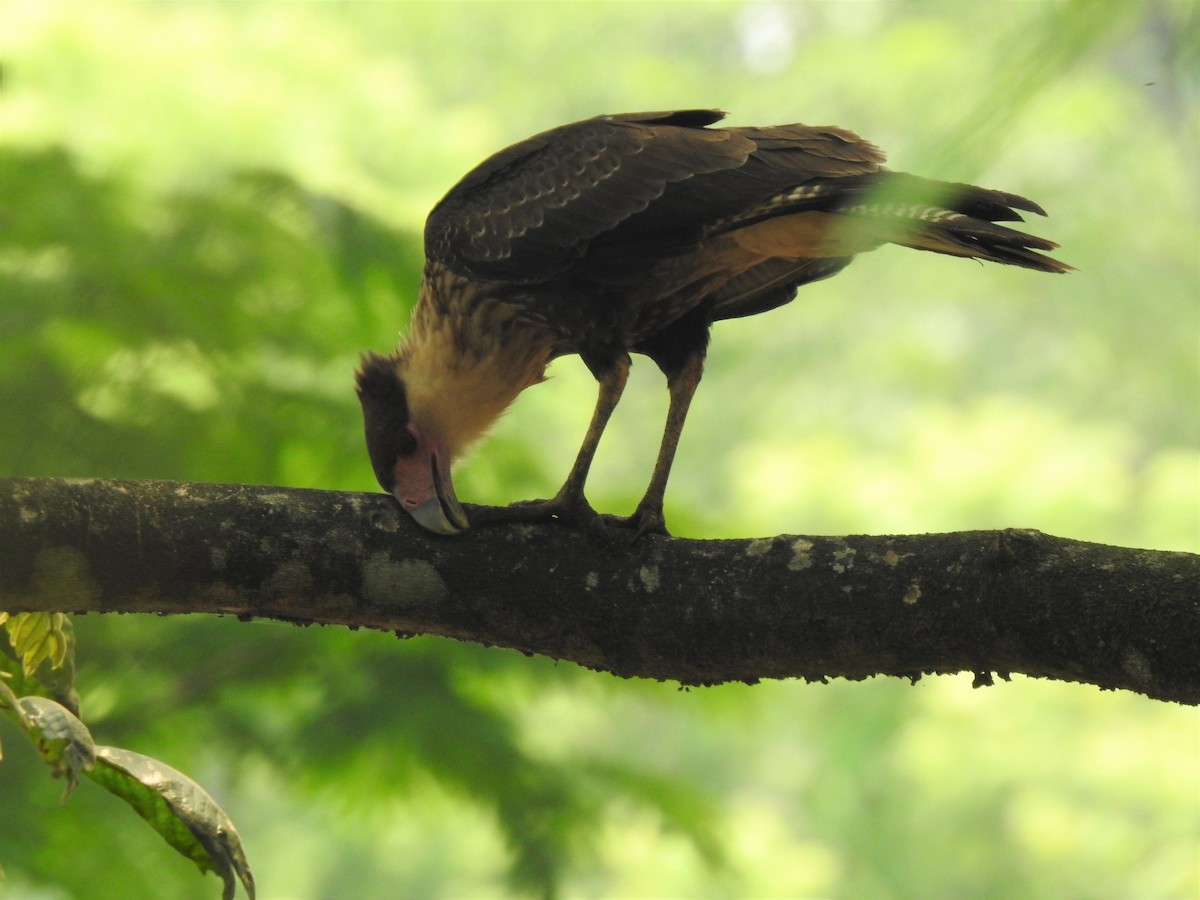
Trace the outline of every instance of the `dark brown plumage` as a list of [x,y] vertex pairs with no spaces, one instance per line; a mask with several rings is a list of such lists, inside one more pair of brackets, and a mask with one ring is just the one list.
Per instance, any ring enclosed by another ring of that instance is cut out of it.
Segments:
[[626,382],[631,353],[647,354],[666,374],[671,402],[663,441],[647,493],[626,523],[641,532],[665,532],[661,505],[676,445],[701,372],[712,322],[756,314],[790,302],[799,286],[838,273],[856,254],[888,243],[1055,273],[1071,267],[1041,254],[1057,245],[996,223],[1021,220],[1019,210],[1045,215],[1038,205],[1017,195],[889,172],[877,147],[838,127],[709,128],[724,115],[716,110],[601,116],[545,132],[497,153],[461,180],[433,210],[425,226],[426,267],[409,335],[390,356],[367,355],[357,376],[369,454],[379,482],[426,528],[446,534],[468,527],[452,488],[449,467],[524,389],[542,380],[547,363],[562,355],[578,353],[601,385],[597,405],[574,466],[554,499],[473,514],[477,521],[547,518],[596,523],[582,492],[592,457]]

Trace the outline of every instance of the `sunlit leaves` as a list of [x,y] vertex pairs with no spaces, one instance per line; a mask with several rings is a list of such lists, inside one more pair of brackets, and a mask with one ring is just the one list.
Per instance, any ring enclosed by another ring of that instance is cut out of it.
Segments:
[[282,461],[300,455],[314,433],[334,435],[293,483],[364,488],[371,480],[359,457],[360,428],[354,420],[352,375],[359,351],[390,345],[420,276],[419,248],[411,237],[334,198],[312,192],[285,175],[260,171],[235,173],[207,189],[148,196],[133,183],[83,172],[76,161],[59,150],[0,148],[0,295],[0,405],[24,408],[20,441],[0,445],[0,463],[8,472],[272,481]]
[[[45,694],[57,700],[73,713],[78,713],[78,698],[74,686],[74,628],[70,617],[60,613],[0,613],[0,674],[8,678],[10,686],[19,694]],[[40,593],[79,584],[70,555],[48,552],[45,558],[58,561],[57,572],[47,572],[45,566],[35,573],[35,586]]]
[[10,616],[6,613],[0,613],[0,623],[5,625],[12,648],[20,658],[23,671],[26,676],[32,676],[42,662],[49,660],[52,668],[59,668],[63,666],[72,647],[73,639],[67,625],[67,615],[62,613],[33,612]]

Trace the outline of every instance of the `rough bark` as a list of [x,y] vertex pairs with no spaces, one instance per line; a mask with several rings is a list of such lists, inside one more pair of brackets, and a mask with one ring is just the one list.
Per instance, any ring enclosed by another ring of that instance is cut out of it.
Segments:
[[815,680],[972,671],[981,683],[1012,672],[1138,692],[1162,700],[1200,704],[1200,556],[1084,543],[1026,530],[899,536],[782,536],[749,540],[645,538],[634,544],[610,543],[554,525],[480,528],[450,539],[424,534],[384,495],[237,485],[0,478],[0,610],[117,611],[167,614],[205,612],[441,635],[556,657],[613,673],[699,684],[791,677]]

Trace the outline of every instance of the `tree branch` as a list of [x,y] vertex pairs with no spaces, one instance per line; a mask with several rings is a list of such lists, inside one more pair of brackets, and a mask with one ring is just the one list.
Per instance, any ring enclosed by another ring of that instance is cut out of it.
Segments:
[[642,676],[698,684],[790,677],[813,679],[973,671],[981,684],[1011,672],[1135,691],[1157,699],[1200,704],[1200,556],[1082,543],[1023,529],[910,536],[799,537],[706,541],[648,537],[631,546],[613,545],[556,525],[482,528],[446,539],[421,532],[386,495],[236,485],[0,478],[0,611],[220,613],[441,635],[565,659],[623,676]]

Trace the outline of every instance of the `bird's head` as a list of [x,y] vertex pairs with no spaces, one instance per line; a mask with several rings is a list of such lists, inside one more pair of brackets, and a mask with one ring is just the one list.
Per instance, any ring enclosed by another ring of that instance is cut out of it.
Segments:
[[454,493],[450,473],[451,451],[431,423],[418,421],[411,415],[406,388],[401,372],[401,362],[398,357],[367,354],[357,374],[357,391],[363,410],[367,451],[378,481],[423,528],[441,534],[455,534],[469,527],[467,518]]

